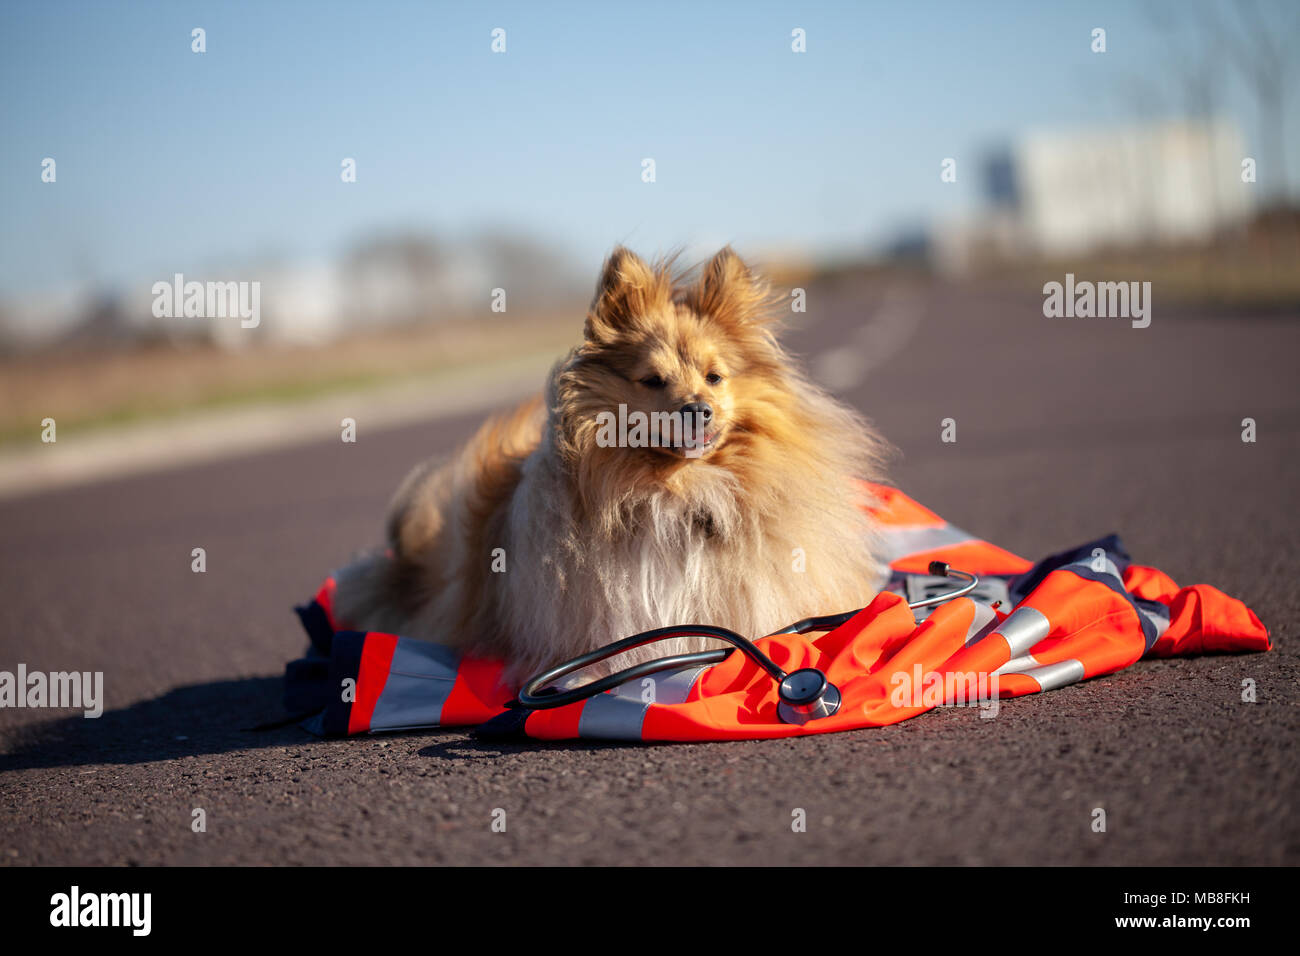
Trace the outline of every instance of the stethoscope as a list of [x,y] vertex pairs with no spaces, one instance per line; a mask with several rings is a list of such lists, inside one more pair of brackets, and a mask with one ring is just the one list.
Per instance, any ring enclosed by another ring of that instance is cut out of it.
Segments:
[[[677,625],[642,632],[568,660],[526,680],[511,706],[520,709],[550,709],[587,699],[632,680],[666,670],[719,663],[731,654],[730,648],[666,656],[634,665],[618,672],[565,691],[544,688],[567,675],[630,650],[667,639],[687,637],[715,638],[729,643],[759,665],[779,687],[778,717],[784,722],[799,725],[835,714],[842,701],[840,692],[818,668],[803,668],[787,673],[746,638],[730,630],[709,625]],[[950,591],[908,604],[912,610],[944,603],[971,593],[980,583],[977,575],[951,568],[946,562],[932,561],[928,569],[931,576],[964,578],[967,583]],[[860,608],[838,614],[806,618],[772,633],[776,635],[832,630],[864,610]]]

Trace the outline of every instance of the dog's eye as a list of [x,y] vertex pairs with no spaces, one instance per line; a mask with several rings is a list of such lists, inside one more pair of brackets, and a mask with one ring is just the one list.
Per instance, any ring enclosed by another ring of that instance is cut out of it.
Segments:
[[661,376],[654,375],[641,379],[639,382],[649,388],[656,389],[661,389],[666,387],[666,382]]
[[723,380],[723,376],[716,372],[710,372],[706,377],[706,382],[710,385],[717,385]]

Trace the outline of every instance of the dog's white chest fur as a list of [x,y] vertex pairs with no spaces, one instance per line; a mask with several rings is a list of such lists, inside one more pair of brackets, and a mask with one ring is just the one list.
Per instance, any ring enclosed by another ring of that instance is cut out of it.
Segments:
[[[809,574],[804,548],[784,532],[790,521],[769,521],[761,514],[745,513],[744,495],[738,495],[732,476],[720,469],[694,476],[689,499],[663,490],[640,500],[625,532],[611,536],[596,535],[573,516],[563,476],[541,455],[534,455],[527,464],[508,517],[508,570],[500,593],[502,612],[516,641],[515,670],[522,672],[595,649],[637,632],[670,625],[705,624],[726,627],[752,639],[772,631],[794,618],[820,611],[826,593],[846,590],[828,583],[826,572]],[[618,658],[619,668],[637,660],[719,646],[701,638],[659,644]],[[852,601],[874,583],[868,580],[842,596]],[[867,558],[867,542],[859,533],[858,550]],[[861,563],[855,559],[844,570],[858,572]]]

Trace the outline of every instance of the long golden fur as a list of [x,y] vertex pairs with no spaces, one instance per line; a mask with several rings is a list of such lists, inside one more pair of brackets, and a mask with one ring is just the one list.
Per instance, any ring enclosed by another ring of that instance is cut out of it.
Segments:
[[[621,246],[607,259],[585,322],[584,341],[553,368],[544,395],[485,425],[460,454],[443,467],[418,466],[396,493],[388,521],[389,554],[364,558],[338,574],[336,610],[344,625],[431,640],[508,661],[511,680],[649,627],[688,623],[713,624],[756,638],[801,617],[862,607],[877,593],[881,573],[858,479],[877,479],[882,443],[867,422],[805,379],[773,336],[775,303],[767,285],[728,247],[691,275],[674,275],[671,262],[647,263]],[[689,419],[684,437],[664,434],[657,447],[611,447],[601,413],[674,413],[693,403],[708,403],[712,420]],[[690,639],[621,657],[618,663],[701,648],[708,642]]]

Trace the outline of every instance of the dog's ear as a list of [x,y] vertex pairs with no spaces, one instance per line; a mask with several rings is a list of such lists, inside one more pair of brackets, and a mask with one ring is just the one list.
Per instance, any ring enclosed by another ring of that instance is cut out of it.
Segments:
[[587,318],[584,331],[588,342],[607,342],[621,331],[626,331],[651,312],[670,307],[672,299],[672,282],[668,263],[661,262],[651,265],[626,248],[618,245],[605,262]]
[[730,246],[725,246],[704,267],[696,284],[686,295],[686,304],[699,315],[707,315],[720,322],[737,325],[748,323],[766,323],[773,318],[771,291],[767,282],[756,276]]

